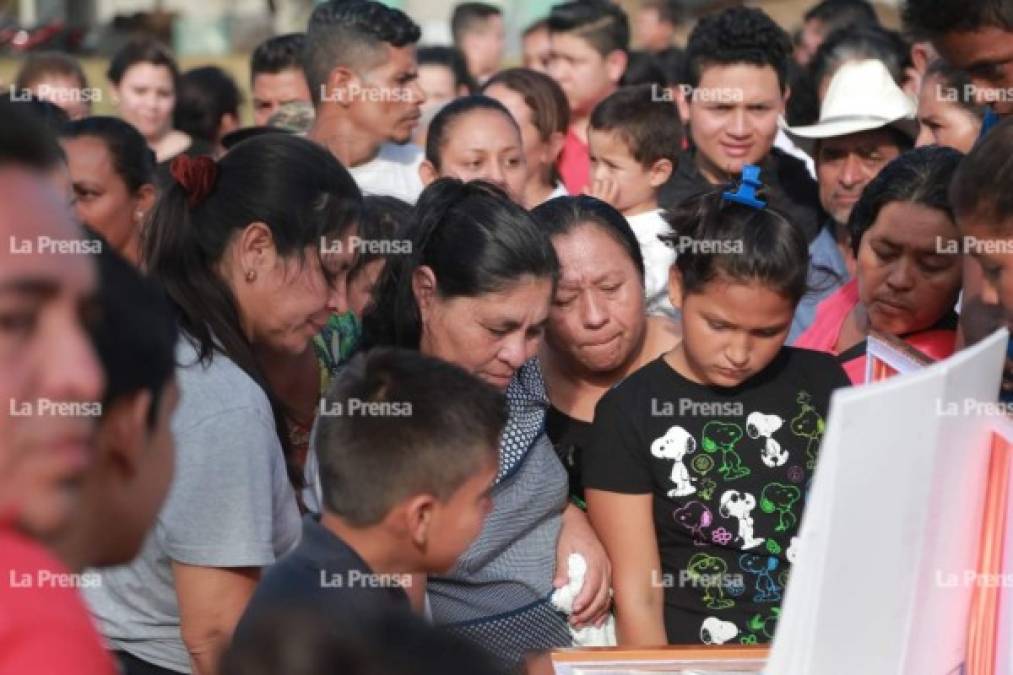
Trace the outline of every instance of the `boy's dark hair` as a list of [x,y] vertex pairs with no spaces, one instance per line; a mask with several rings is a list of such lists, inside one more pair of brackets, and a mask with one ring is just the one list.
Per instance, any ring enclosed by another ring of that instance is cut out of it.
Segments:
[[303,64],[306,78],[314,105],[320,104],[322,89],[330,73],[336,66],[347,66],[355,68],[373,67],[383,56],[381,49],[385,44],[398,48],[418,42],[421,34],[420,27],[402,11],[388,7],[374,0],[330,0],[317,6],[312,13],[307,30]]
[[475,92],[476,84],[469,73],[464,55],[456,47],[437,45],[439,46],[424,46],[417,49],[417,62],[419,67],[426,65],[439,65],[447,68],[453,75],[455,88],[465,86],[469,94]]
[[148,38],[143,38],[130,41],[115,53],[110,62],[106,73],[108,78],[114,85],[118,85],[129,68],[139,63],[147,63],[166,67],[171,73],[174,84],[178,83],[180,73],[177,63],[170,49],[158,41]]
[[607,0],[573,0],[553,7],[547,21],[550,33],[570,33],[584,39],[603,57],[617,50],[629,52],[630,33],[628,17],[622,8]]
[[589,128],[599,131],[614,131],[620,136],[634,158],[646,169],[661,159],[669,159],[675,168],[682,145],[682,127],[676,106],[669,100],[655,100],[652,85],[641,85],[634,87],[623,87],[614,92],[595,107],[590,116]]
[[[405,238],[412,214],[412,206],[398,198],[387,196],[372,196],[364,196],[356,226],[358,238],[368,242],[397,240]],[[361,272],[370,262],[387,257],[370,247],[357,251],[354,263],[347,274],[350,280]]]
[[679,0],[642,0],[640,3],[640,10],[651,9],[656,11],[660,22],[668,23],[676,26],[682,18],[683,10]]
[[103,244],[97,257],[99,278],[100,319],[94,331],[94,343],[105,372],[106,382],[103,405],[106,409],[122,398],[147,390],[153,395],[147,418],[149,430],[155,427],[161,395],[175,372],[175,351],[178,334],[177,322],[170,304],[161,286],[151,279],[143,276],[97,234],[88,233]]
[[641,249],[635,234],[627,221],[620,212],[606,202],[587,195],[554,197],[531,210],[531,216],[541,229],[550,237],[566,235],[581,226],[589,225],[597,228],[609,236],[624,250],[639,273],[642,283],[645,276],[645,266]]
[[144,138],[135,127],[119,118],[103,116],[94,116],[66,123],[60,132],[60,138],[70,138],[91,137],[99,139],[104,143],[111,158],[114,170],[126,185],[130,193],[135,193],[142,185],[154,183],[156,157]]
[[817,88],[827,75],[834,72],[846,61],[874,59],[881,61],[890,73],[895,82],[900,86],[905,78],[905,69],[911,65],[910,49],[908,44],[900,33],[886,29],[880,26],[859,26],[838,30],[828,35],[815,53],[809,66],[813,86]]
[[493,5],[481,2],[465,2],[457,4],[454,8],[451,19],[451,33],[455,45],[459,45],[465,34],[474,30],[481,24],[493,17],[502,15],[501,9]]
[[893,202],[908,202],[944,212],[951,220],[955,220],[954,211],[950,201],[949,188],[963,154],[951,148],[931,145],[911,150],[900,155],[885,166],[865,188],[851,212],[847,225],[852,249],[857,257],[863,234],[871,228],[885,206]]
[[77,59],[62,52],[51,51],[34,53],[29,55],[18,72],[14,83],[17,90],[22,91],[30,88],[39,81],[50,75],[57,75],[76,79],[80,88],[86,88],[88,84],[87,78]]
[[355,528],[378,524],[398,502],[417,494],[430,494],[445,502],[487,462],[495,461],[507,413],[505,396],[456,365],[406,349],[378,349],[356,356],[336,377],[324,399],[328,414],[320,414],[315,433],[315,447],[318,454],[324,508]]
[[641,85],[654,85],[659,91],[669,85],[668,76],[662,68],[654,53],[640,50],[629,51],[627,66],[621,79],[620,86],[627,87]]
[[1013,4],[1006,0],[906,0],[902,13],[904,26],[916,40],[931,40],[952,32],[973,32],[986,27],[995,27],[1013,32]]
[[242,98],[239,88],[231,76],[221,68],[214,66],[206,66],[189,70],[181,76],[178,83],[176,101],[173,116],[173,123],[175,128],[188,134],[192,137],[211,143],[218,143],[222,118],[229,113],[239,120],[239,108]]
[[686,66],[685,82],[694,88],[698,86],[705,68],[712,65],[730,65],[744,63],[760,67],[769,66],[777,73],[781,93],[785,91],[793,48],[790,36],[762,10],[743,7],[731,7],[721,12],[703,17],[689,36],[685,54]]
[[302,58],[305,47],[306,37],[304,33],[290,33],[272,37],[260,43],[253,51],[250,62],[251,82],[259,74],[276,74],[289,69],[303,70]]
[[923,82],[932,77],[939,78],[939,84],[953,94],[952,98],[961,108],[974,115],[981,121],[984,117],[987,109],[986,105],[977,103],[973,95],[972,82],[966,71],[955,68],[941,58],[937,58],[928,65],[923,76]]
[[685,53],[683,49],[673,46],[654,54],[655,61],[665,77],[667,86],[673,87],[677,86],[682,82],[685,72]]
[[[58,134],[61,130],[70,120],[68,113],[65,109],[48,100],[41,99],[34,95],[23,92],[18,92],[15,98],[10,97],[13,92],[5,92],[0,95],[0,101],[9,102],[16,105],[18,109],[25,111],[42,123],[51,135]],[[65,153],[59,148],[59,156],[65,159]]]
[[[734,185],[696,195],[670,211],[666,217],[672,229],[672,233],[658,237],[678,251],[675,264],[681,273],[683,295],[699,292],[711,281],[721,279],[747,283],[757,280],[797,304],[808,290],[807,277],[810,259],[807,239],[801,228],[794,225],[782,214],[769,206],[759,209],[727,200],[722,197],[722,193]],[[703,251],[683,244],[687,242],[728,242],[729,246],[716,252]]]
[[511,125],[520,131],[516,121],[507,109],[500,102],[485,95],[477,94],[455,99],[446,104],[436,115],[430,123],[426,140],[425,157],[439,172],[441,165],[442,148],[446,143],[449,131],[455,121],[460,117],[472,111],[481,109],[494,111],[502,114],[510,121]]
[[817,20],[823,24],[825,35],[842,28],[866,25],[879,25],[879,20],[873,6],[866,0],[823,0],[805,12],[804,21]]
[[952,180],[949,195],[954,212],[961,218],[973,216],[992,223],[996,231],[1006,232],[1013,228],[1013,192],[1010,188],[1013,183],[1013,117],[1007,117],[989,131],[974,147],[961,162]]
[[8,99],[0,99],[0,167],[7,165],[14,165],[37,171],[49,171],[65,161],[65,155],[52,130],[33,112],[33,107],[22,102],[12,102]]

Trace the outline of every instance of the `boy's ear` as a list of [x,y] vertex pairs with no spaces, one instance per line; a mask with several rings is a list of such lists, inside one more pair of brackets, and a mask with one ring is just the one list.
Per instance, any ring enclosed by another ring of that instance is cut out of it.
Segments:
[[548,164],[555,164],[559,157],[565,144],[565,133],[556,131],[552,133],[549,137],[545,145],[547,156],[544,161]]
[[119,399],[103,415],[101,423],[104,442],[102,452],[106,455],[107,463],[116,468],[122,477],[129,479],[136,475],[141,455],[145,450],[145,442],[148,431],[148,419],[153,397],[149,390],[144,389]]
[[681,86],[675,87],[675,101],[682,124],[685,129],[690,119],[690,101],[689,99],[692,95],[687,86]]
[[682,275],[677,265],[672,264],[669,270],[668,289],[668,293],[669,299],[673,307],[681,311],[683,303],[683,284]]
[[654,188],[658,188],[667,182],[674,170],[674,165],[671,159],[666,158],[662,158],[655,161],[650,168],[648,173],[650,186]]
[[628,56],[626,52],[617,48],[605,56],[605,66],[608,79],[614,84],[618,85],[626,70],[628,63]]
[[420,164],[418,169],[420,178],[424,186],[428,186],[438,178],[438,172],[432,163],[428,159],[424,159]]
[[410,498],[404,503],[403,510],[408,533],[415,547],[420,550],[425,550],[430,542],[435,508],[438,500],[432,495],[426,494],[419,494]]

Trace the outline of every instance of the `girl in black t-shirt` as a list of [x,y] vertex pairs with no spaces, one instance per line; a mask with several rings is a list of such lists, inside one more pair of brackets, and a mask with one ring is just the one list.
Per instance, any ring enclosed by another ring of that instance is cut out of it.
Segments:
[[803,232],[756,199],[750,179],[738,193],[712,193],[693,198],[669,216],[674,233],[667,239],[679,255],[670,273],[670,299],[682,311],[683,339],[675,348],[628,377],[599,401],[583,468],[589,515],[612,561],[619,642],[625,645],[767,643],[772,638],[795,550],[795,540],[823,432],[832,389],[849,384],[841,367],[828,355],[784,346],[796,306],[806,289],[808,249]]

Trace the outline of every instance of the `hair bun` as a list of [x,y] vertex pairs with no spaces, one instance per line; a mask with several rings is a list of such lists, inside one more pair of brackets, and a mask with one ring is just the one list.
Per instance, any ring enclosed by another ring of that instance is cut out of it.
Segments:
[[192,209],[204,201],[213,189],[218,175],[218,166],[214,159],[208,156],[191,157],[185,154],[179,154],[171,161],[170,168],[171,175],[183,188],[187,196],[188,206]]

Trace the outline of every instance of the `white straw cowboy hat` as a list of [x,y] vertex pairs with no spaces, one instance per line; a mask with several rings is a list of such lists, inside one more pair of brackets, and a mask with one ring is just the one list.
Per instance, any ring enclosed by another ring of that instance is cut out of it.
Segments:
[[796,144],[811,154],[813,141],[883,128],[889,126],[895,127],[913,140],[918,134],[915,103],[894,81],[884,64],[878,60],[849,61],[839,67],[833,77],[821,106],[819,122],[805,126],[788,126],[782,117],[779,123]]

